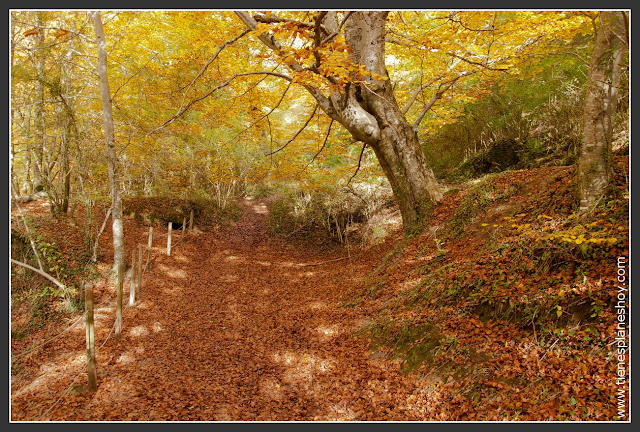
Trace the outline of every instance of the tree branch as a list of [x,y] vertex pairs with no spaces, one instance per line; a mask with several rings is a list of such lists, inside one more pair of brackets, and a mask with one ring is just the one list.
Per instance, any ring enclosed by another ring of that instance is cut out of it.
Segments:
[[337,36],[340,32],[345,23],[351,15],[352,15],[353,11],[349,11],[345,16],[342,21],[339,25],[338,29],[334,32],[321,41],[321,45],[322,45],[328,42]]
[[193,85],[204,73],[209,67],[217,58],[222,51],[228,46],[234,43],[249,33],[249,30],[247,29],[237,36],[223,43],[209,60],[190,82],[190,83],[177,90],[180,91],[185,90],[181,106],[183,105],[188,91]]
[[475,61],[469,59],[454,53],[448,53],[446,54],[450,56],[465,62],[472,65],[479,66],[492,71],[497,71],[504,72],[508,71],[508,68],[495,68],[490,66],[486,63],[479,62]]
[[432,107],[444,94],[448,90],[464,75],[460,75],[445,84],[441,84],[438,89],[424,107],[422,111],[414,123],[412,128],[417,129],[426,114]]
[[269,117],[269,115],[273,113],[273,111],[279,107],[292,84],[292,82],[289,82],[286,88],[282,94],[276,105],[271,108],[269,112],[261,116],[261,117],[239,132],[232,138],[224,143],[223,146],[234,140],[240,135],[247,130],[254,126],[258,123],[264,119]]
[[[322,110],[332,118],[338,120],[329,100],[320,90],[315,87],[308,84],[302,84],[303,87],[315,98]],[[263,33],[257,36],[265,45],[276,52],[280,51],[282,47],[275,37],[266,33]],[[257,28],[257,23],[248,13],[241,11],[235,11],[236,15],[240,18],[247,27],[253,31]],[[303,72],[304,70],[302,66],[297,64],[290,64],[289,67],[296,72]]]
[[11,262],[15,264],[19,265],[35,272],[41,275],[57,285],[59,287],[66,290],[66,286],[62,283],[56,279],[54,277],[43,271],[33,267],[25,263],[16,260],[12,258],[11,257]]
[[279,148],[275,150],[265,154],[265,156],[270,156],[284,149],[285,148],[298,137],[298,136],[307,126],[313,118],[314,117],[318,107],[318,104],[316,104],[310,116],[305,123],[295,134],[295,135],[282,146]]
[[325,138],[321,147],[314,155],[311,160],[300,172],[302,172],[308,168],[315,160],[316,158],[322,151],[325,147],[327,143],[331,130],[334,120],[332,119],[329,125]]
[[113,208],[113,206],[111,206],[108,210],[105,217],[102,225],[96,237],[93,249],[91,261],[95,263],[97,260],[97,251],[99,244],[99,239],[103,232],[106,226],[108,220]]
[[239,77],[253,75],[261,75],[261,74],[279,77],[291,82],[294,79],[284,74],[268,71],[258,71],[256,72],[249,72],[239,73],[234,75],[223,83],[221,83],[206,93],[190,101],[187,105],[183,107],[173,116],[161,125],[145,135],[147,137],[164,128],[186,113],[192,106],[198,102],[207,98],[217,91],[227,86],[235,79]]
[[364,142],[361,150],[360,153],[358,160],[358,164],[356,170],[349,180],[348,181],[346,186],[350,186],[349,185],[354,178],[355,178],[358,173],[361,166],[361,163],[364,152],[367,146],[366,142],[365,144]]

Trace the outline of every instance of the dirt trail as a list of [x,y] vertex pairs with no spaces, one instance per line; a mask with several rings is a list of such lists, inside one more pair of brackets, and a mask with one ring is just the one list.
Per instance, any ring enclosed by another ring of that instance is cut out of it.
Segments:
[[[346,260],[324,265],[301,265],[335,258],[294,247],[267,235],[265,221],[269,210],[263,202],[246,200],[241,203],[244,213],[235,226],[217,233],[194,233],[174,248],[171,258],[157,250],[153,267],[145,276],[141,298],[135,308],[125,309],[123,337],[119,342],[110,338],[98,352],[98,391],[93,395],[68,393],[48,412],[82,367],[82,351],[60,353],[59,360],[68,359],[69,367],[58,364],[55,382],[44,372],[28,390],[12,389],[12,420],[346,420],[413,420],[422,419],[412,403],[417,396],[425,398],[424,391],[416,387],[415,378],[402,375],[396,362],[372,356],[364,340],[353,337],[352,330],[365,318],[361,309],[340,307],[347,290],[371,269],[371,264],[360,260]],[[83,347],[82,328],[67,337],[79,338],[78,346]],[[103,331],[96,336],[98,346],[105,338]],[[113,315],[107,314],[104,323],[108,325]],[[85,384],[87,378],[83,375],[77,383]]]

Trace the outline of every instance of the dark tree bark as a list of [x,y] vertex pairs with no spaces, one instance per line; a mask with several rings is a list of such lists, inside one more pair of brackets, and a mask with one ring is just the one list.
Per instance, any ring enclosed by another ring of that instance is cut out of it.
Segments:
[[618,94],[622,64],[628,44],[626,15],[619,11],[600,12],[596,22],[595,43],[588,76],[583,119],[583,136],[578,166],[578,177],[580,204],[580,212],[592,211],[604,195],[611,178],[611,147],[613,132],[613,125],[617,108]]
[[[431,206],[443,197],[434,175],[420,147],[416,131],[407,120],[396,100],[385,64],[385,27],[388,11],[358,11],[350,13],[340,28],[335,12],[321,12],[316,15],[316,33],[322,29],[326,33],[318,36],[317,41],[343,30],[346,43],[351,49],[350,58],[353,63],[364,66],[371,75],[360,81],[347,83],[343,90],[334,90],[328,95],[323,94],[316,88],[308,85],[304,86],[317,101],[322,110],[330,117],[345,127],[355,139],[367,144],[373,149],[386,177],[389,181],[402,215],[405,232],[412,232],[427,213]],[[277,40],[269,35],[263,34],[258,37],[268,47],[277,51],[280,47]],[[243,12],[236,13],[252,31],[257,25],[256,19]],[[302,70],[298,65],[292,65],[293,70]]]

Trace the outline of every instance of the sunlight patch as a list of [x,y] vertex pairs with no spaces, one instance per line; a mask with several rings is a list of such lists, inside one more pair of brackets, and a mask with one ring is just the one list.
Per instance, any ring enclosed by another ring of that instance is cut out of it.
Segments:
[[322,359],[307,353],[300,354],[290,351],[286,351],[282,353],[274,353],[273,360],[277,363],[288,367],[288,371],[284,374],[284,378],[289,382],[295,383],[300,380],[305,381],[312,381],[314,373],[325,373],[330,370],[335,368],[335,362],[326,359]]
[[347,407],[345,402],[341,402],[337,405],[333,405],[330,407],[331,412],[326,420],[333,421],[351,421],[356,419],[354,411]]
[[172,269],[166,272],[168,276],[174,278],[178,278],[185,279],[187,276],[185,271],[180,269]]
[[127,353],[124,353],[120,355],[120,357],[116,360],[116,364],[125,364],[130,363],[134,361],[134,359],[131,355]]
[[318,310],[327,308],[327,304],[323,302],[319,301],[315,301],[310,303],[309,303],[308,307],[313,310]]
[[320,326],[315,329],[317,332],[324,336],[330,337],[338,333],[337,326],[335,325],[331,325],[333,326]]
[[267,377],[267,378],[261,381],[259,385],[259,391],[272,399],[277,400],[282,399],[283,393],[282,386],[275,379],[271,377]]
[[421,277],[413,279],[400,283],[398,287],[398,291],[406,291],[416,287],[423,282],[423,278]]
[[129,332],[131,336],[136,337],[143,336],[149,334],[149,332],[145,326],[141,325],[131,328],[130,332]]
[[259,204],[261,205],[253,205],[252,208],[255,213],[262,214],[269,214],[269,211],[267,206],[263,204]]
[[226,276],[223,276],[219,279],[223,282],[230,283],[236,282],[239,280],[239,276],[235,275],[224,275]]

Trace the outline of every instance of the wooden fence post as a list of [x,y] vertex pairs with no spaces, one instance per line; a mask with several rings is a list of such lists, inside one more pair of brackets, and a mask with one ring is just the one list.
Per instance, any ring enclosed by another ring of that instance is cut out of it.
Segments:
[[137,249],[133,248],[132,253],[132,267],[131,272],[130,289],[129,306],[134,306],[135,302],[136,282],[136,250]]
[[183,217],[182,228],[181,239],[184,238],[186,227],[186,217]]
[[190,212],[189,227],[189,231],[192,231],[193,227],[193,220],[194,212],[192,208]]
[[148,244],[147,249],[147,258],[145,268],[147,271],[150,267],[151,252],[153,237],[153,228],[151,225],[149,228]]
[[143,269],[143,261],[144,247],[143,243],[138,245],[139,250],[138,265],[138,281],[137,285],[138,291],[138,295],[141,295],[141,285]]
[[97,382],[95,358],[95,344],[94,321],[94,311],[93,286],[90,282],[85,285],[85,310],[86,314],[85,318],[86,330],[87,369],[88,383],[87,388],[89,392],[95,392],[97,389]]
[[172,222],[169,222],[168,225],[167,245],[167,255],[170,256],[171,254],[171,242],[172,226]]

